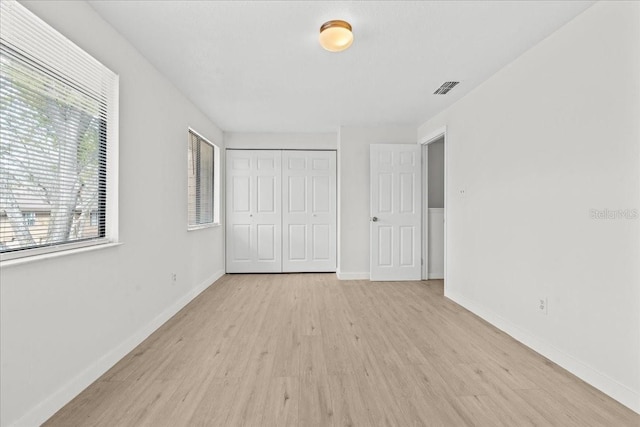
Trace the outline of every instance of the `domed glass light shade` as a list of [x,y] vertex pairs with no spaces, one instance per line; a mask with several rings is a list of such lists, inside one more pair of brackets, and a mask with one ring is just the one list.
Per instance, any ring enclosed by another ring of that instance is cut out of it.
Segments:
[[340,20],[333,20],[325,23],[321,26],[319,40],[322,47],[327,50],[333,52],[339,52],[344,50],[351,46],[353,39],[352,27],[348,22]]

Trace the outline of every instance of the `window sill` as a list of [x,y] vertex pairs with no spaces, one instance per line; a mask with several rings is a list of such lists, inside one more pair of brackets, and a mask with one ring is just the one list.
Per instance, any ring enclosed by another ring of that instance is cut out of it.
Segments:
[[82,253],[104,249],[122,245],[121,241],[113,243],[105,243],[71,249],[63,250],[47,253],[0,261],[0,267],[5,268],[44,260]]
[[187,230],[188,232],[193,231],[210,228],[215,228],[220,227],[223,225],[220,223],[213,223],[211,224],[207,224],[195,226],[188,226]]

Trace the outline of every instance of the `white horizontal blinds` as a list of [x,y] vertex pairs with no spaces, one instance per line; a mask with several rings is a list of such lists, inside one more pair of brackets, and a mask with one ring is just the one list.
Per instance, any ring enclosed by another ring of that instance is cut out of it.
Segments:
[[214,223],[214,160],[215,150],[213,145],[192,131],[189,131],[188,154],[188,226],[196,226]]
[[113,86],[114,74],[108,70],[105,66],[17,2],[13,0],[1,0],[0,5],[0,32],[3,43],[15,50],[27,60],[32,61],[45,67],[48,72],[56,74],[60,79],[69,79],[74,84],[96,94],[106,92]]
[[196,199],[198,190],[197,180],[198,176],[197,176],[199,157],[199,138],[189,130],[188,137],[188,217],[188,226],[197,225],[197,203]]
[[0,253],[104,237],[106,228],[107,153],[108,143],[107,127],[115,108],[111,105],[117,86],[117,78],[114,74],[15,1],[1,1],[0,54]]

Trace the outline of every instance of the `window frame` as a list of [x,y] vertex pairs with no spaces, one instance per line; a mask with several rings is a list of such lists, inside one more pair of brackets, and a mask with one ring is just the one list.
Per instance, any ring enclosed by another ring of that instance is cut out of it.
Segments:
[[203,142],[211,146],[213,150],[212,175],[212,206],[213,210],[212,215],[212,222],[197,224],[190,224],[189,206],[191,202],[189,191],[189,169],[187,169],[187,194],[186,198],[187,204],[187,231],[191,231],[221,226],[220,217],[220,149],[218,145],[212,142],[201,134],[189,126],[187,134],[187,166],[189,162],[189,153],[191,141],[191,134],[195,135],[201,143]]
[[[109,83],[102,93],[103,108],[99,126],[101,130],[99,143],[103,148],[99,153],[99,170],[104,172],[105,180],[99,180],[98,199],[98,209],[105,213],[98,218],[98,236],[64,242],[59,242],[9,250],[0,253],[0,265],[5,266],[12,265],[17,262],[28,261],[71,253],[77,253],[78,249],[102,246],[112,246],[118,243],[118,177],[119,125],[118,121],[119,91],[119,76],[95,58],[23,6],[16,2],[2,0],[7,9],[29,23],[25,31],[35,28],[41,29],[45,35],[41,37],[40,43],[61,44],[77,61],[90,61],[93,67],[99,67],[102,76],[109,79]],[[12,55],[14,60],[18,60],[57,81],[91,97],[98,93],[88,88],[71,83],[73,74],[64,74],[70,70],[66,68],[61,75],[57,70],[55,63],[49,63],[47,58],[37,56],[32,52],[30,58]],[[10,53],[14,48],[13,42],[2,40],[3,49]]]

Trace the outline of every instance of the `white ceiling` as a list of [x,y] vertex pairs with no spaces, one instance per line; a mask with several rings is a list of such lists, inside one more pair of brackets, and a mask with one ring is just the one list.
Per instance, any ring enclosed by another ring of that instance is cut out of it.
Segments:
[[[110,23],[223,130],[238,132],[333,132],[341,125],[420,124],[452,104],[500,69],[590,6],[593,1],[471,1],[439,2],[405,1],[261,1],[90,1],[91,6]],[[325,52],[316,41],[321,23],[332,19],[344,19],[352,23],[355,42],[346,52],[334,53]],[[447,95],[432,95],[442,82],[452,80],[462,82]]]

